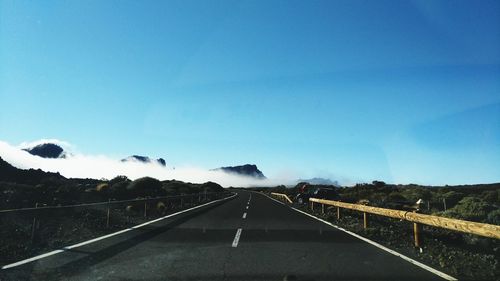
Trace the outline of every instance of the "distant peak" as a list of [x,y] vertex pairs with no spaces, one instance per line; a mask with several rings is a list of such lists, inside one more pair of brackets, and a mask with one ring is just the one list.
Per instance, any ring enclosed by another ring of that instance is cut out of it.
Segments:
[[60,146],[56,144],[52,143],[43,143],[30,148],[22,149],[33,155],[38,156],[44,158],[65,158],[66,153],[65,155],[64,149]]
[[147,164],[148,163],[157,163],[161,165],[162,166],[166,166],[166,161],[162,158],[157,159],[155,160],[150,158],[150,157],[138,155],[134,155],[130,156],[121,160],[123,162],[139,162]]
[[245,176],[248,176],[260,179],[264,179],[266,178],[264,175],[258,168],[255,164],[244,164],[246,165],[234,166],[223,167],[213,170],[217,170],[229,173],[232,173]]
[[339,181],[333,181],[329,179],[325,178],[313,177],[315,178],[307,179],[300,179],[296,181],[299,183],[307,183],[313,185],[327,185],[340,186],[338,182]]

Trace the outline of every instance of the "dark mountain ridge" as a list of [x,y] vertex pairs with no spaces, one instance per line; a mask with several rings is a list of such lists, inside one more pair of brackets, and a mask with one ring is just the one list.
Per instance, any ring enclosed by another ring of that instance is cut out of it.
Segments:
[[133,155],[131,156],[130,156],[121,160],[121,162],[125,162],[134,161],[145,163],[155,163],[155,162],[161,165],[162,166],[166,166],[166,162],[163,158],[159,158],[155,160],[150,158],[150,157],[138,155]]
[[262,172],[258,169],[256,165],[252,164],[244,164],[246,165],[234,166],[223,167],[216,169],[213,170],[218,171],[222,171],[227,173],[231,173],[240,175],[253,177],[259,179],[266,179],[266,178]]
[[45,144],[40,144],[30,148],[22,149],[25,151],[29,152],[30,154],[44,158],[63,158],[65,157],[65,153],[63,148],[56,144],[52,143],[43,143]]
[[36,184],[40,183],[43,179],[51,179],[62,180],[67,179],[58,173],[45,172],[39,169],[31,169],[27,170],[19,169],[13,166],[4,160],[0,156],[0,181],[7,182],[12,182],[24,184]]

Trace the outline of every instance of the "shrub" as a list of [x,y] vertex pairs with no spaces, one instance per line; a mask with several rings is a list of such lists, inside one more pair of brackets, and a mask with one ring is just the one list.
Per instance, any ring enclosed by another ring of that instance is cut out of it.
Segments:
[[126,189],[130,192],[132,196],[144,196],[142,197],[151,196],[155,196],[160,195],[158,194],[162,192],[162,184],[159,180],[149,177],[145,177],[134,180],[128,184],[128,185]]
[[209,192],[219,192],[223,191],[223,187],[216,183],[212,182],[206,182],[200,186],[202,191]]
[[132,213],[136,211],[136,208],[132,205],[128,205],[127,207],[126,205],[125,211],[128,213]]
[[115,184],[123,182],[130,182],[130,181],[126,176],[120,175],[118,176],[117,176],[109,181],[109,185],[112,186]]
[[493,190],[488,190],[490,191],[485,191],[481,193],[481,198],[487,202],[494,204],[499,202],[498,199],[499,199],[498,197],[499,193],[497,191]]
[[453,191],[449,191],[441,195],[441,201],[442,199],[446,200],[447,207],[450,208],[454,206],[461,200],[465,197],[465,194],[460,192]]
[[407,198],[406,198],[398,192],[393,192],[388,195],[388,200],[394,202],[402,202],[407,201]]
[[500,225],[500,208],[489,213],[487,217],[486,222],[491,224]]
[[107,192],[109,191],[109,187],[108,183],[101,183],[97,185],[96,190],[98,192]]
[[456,206],[443,213],[444,215],[457,218],[466,220],[479,221],[486,221],[488,215],[491,211],[495,210],[495,207],[489,204],[482,199],[472,196],[468,196],[459,201]]
[[432,195],[431,191],[427,188],[415,187],[411,188],[407,188],[403,189],[401,193],[404,197],[413,202],[415,202],[420,199],[422,199],[426,201],[431,199]]
[[162,202],[161,201],[156,204],[156,210],[159,212],[157,213],[164,214],[166,209],[166,205]]

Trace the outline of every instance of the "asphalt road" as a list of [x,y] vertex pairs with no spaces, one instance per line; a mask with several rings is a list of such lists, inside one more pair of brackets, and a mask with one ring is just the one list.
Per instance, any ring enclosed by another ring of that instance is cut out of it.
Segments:
[[217,203],[191,211],[118,235],[16,267],[2,270],[0,277],[5,280],[419,280],[444,280],[439,277],[400,258],[272,200],[261,194],[237,190],[238,195],[233,199]]

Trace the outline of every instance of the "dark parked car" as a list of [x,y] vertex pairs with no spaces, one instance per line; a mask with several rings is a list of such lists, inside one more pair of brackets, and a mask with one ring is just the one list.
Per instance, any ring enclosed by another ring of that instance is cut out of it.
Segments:
[[340,197],[338,193],[335,189],[325,188],[310,188],[300,193],[295,197],[295,201],[301,204],[307,203],[311,197],[314,198],[324,199],[329,200],[338,200]]

